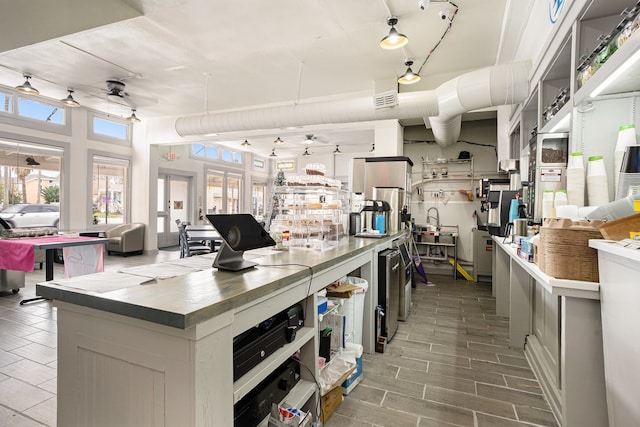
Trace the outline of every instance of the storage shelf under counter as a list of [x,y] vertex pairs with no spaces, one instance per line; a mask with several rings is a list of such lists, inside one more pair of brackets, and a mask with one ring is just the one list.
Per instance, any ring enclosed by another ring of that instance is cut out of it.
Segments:
[[520,258],[510,241],[498,236],[493,236],[493,289],[496,300],[496,315],[509,319],[509,342],[511,347],[523,349],[526,356],[560,425],[564,427],[600,426],[608,425],[606,402],[603,357],[602,324],[600,316],[600,304],[599,283],[554,278],[541,271],[537,265]]
[[[160,424],[164,425],[229,427],[233,425],[234,404],[275,367],[300,349],[300,361],[317,375],[318,354],[316,293],[332,282],[357,270],[362,278],[372,284],[372,291],[366,293],[363,323],[363,346],[365,352],[374,352],[375,330],[374,307],[375,276],[373,259],[380,250],[390,247],[397,234],[377,239],[349,238],[347,244],[322,252],[292,248],[288,251],[256,251],[257,267],[242,273],[227,272],[208,268],[178,276],[127,285],[133,276],[123,272],[102,273],[36,284],[36,294],[52,299],[58,315],[58,401],[57,424],[67,426],[104,425],[113,424],[116,413],[118,425]],[[235,382],[233,378],[233,338],[277,313],[303,301],[307,307],[304,327],[297,332],[295,340],[276,351]],[[286,402],[293,404],[312,400],[316,386],[311,374],[301,369],[301,382],[287,395]],[[121,284],[121,288],[98,291],[100,281],[106,276],[114,278],[108,282]]]

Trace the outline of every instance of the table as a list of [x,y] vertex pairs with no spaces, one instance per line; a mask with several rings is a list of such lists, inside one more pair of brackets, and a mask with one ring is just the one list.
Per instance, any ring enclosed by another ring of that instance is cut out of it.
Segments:
[[[67,279],[36,284],[38,293],[52,299],[58,314],[58,399],[57,424],[63,426],[110,425],[152,425],[156,424],[195,427],[233,427],[233,406],[294,353],[299,350],[302,362],[311,371],[301,370],[301,380],[285,399],[294,406],[299,402],[315,402],[318,346],[317,292],[336,280],[357,270],[370,285],[365,295],[363,318],[363,344],[365,352],[372,352],[375,344],[375,322],[377,253],[391,246],[399,234],[378,239],[349,238],[349,242],[326,251],[257,249],[259,266],[240,273],[209,269],[124,288],[123,278],[116,278],[110,282],[123,284],[122,289],[97,292],[91,289],[92,284],[107,273],[82,276],[82,281]],[[233,379],[233,338],[296,303],[301,303],[305,308],[305,322],[292,343],[283,346],[238,380]]]
[[496,315],[509,318],[509,342],[511,347],[523,349],[527,358],[560,425],[564,427],[607,426],[602,329],[600,314],[600,285],[596,282],[557,279],[542,272],[537,265],[519,257],[514,247],[502,237],[494,236],[494,262],[493,283],[496,300]]
[[[33,253],[34,249],[46,250],[45,273],[45,280],[48,281],[52,280],[54,276],[54,264],[55,250],[60,248],[101,244],[102,245],[106,244],[109,240],[104,238],[78,237],[49,236],[47,237],[26,238],[12,239],[0,239],[0,252],[4,254],[12,253],[25,258],[9,257],[4,256],[0,257],[0,269],[24,271],[33,271],[34,259]],[[44,298],[37,297],[37,298],[22,300],[20,304],[42,299]]]
[[189,241],[208,241],[212,251],[215,251],[215,247],[216,243],[220,244],[223,240],[221,236],[213,226],[209,225],[186,225],[185,230]]

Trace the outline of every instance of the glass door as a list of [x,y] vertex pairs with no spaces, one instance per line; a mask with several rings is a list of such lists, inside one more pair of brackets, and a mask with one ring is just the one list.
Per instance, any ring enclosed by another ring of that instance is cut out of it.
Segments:
[[241,174],[236,174],[222,171],[208,170],[207,175],[206,202],[206,212],[209,214],[232,214],[242,212],[242,192],[243,178]]
[[159,248],[174,246],[179,244],[178,230],[176,220],[189,222],[193,222],[195,218],[195,213],[192,208],[193,204],[191,198],[191,178],[172,174],[159,174],[158,179],[158,190],[157,223],[158,245]]

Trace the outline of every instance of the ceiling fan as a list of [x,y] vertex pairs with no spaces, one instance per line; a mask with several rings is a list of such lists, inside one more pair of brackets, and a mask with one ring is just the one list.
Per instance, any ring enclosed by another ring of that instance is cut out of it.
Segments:
[[134,94],[130,94],[129,92],[125,91],[126,85],[123,80],[109,79],[105,81],[107,90],[106,93],[109,100],[113,100],[117,102],[123,102],[129,106],[134,107],[143,106],[143,105],[157,102],[156,98]]
[[134,108],[143,107],[147,105],[155,104],[159,101],[151,96],[135,93],[136,94],[126,91],[126,86],[124,79],[110,78],[105,81],[105,89],[94,86],[76,85],[74,87],[93,96],[100,98],[104,100],[106,94],[106,100],[127,107]]
[[330,141],[328,141],[323,138],[313,134],[307,134],[306,133],[305,138],[302,142],[303,145],[310,145],[317,141],[318,142],[326,144]]

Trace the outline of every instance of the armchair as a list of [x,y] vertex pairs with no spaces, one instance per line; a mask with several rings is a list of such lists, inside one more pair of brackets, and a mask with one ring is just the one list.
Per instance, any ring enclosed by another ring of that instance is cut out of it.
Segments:
[[106,231],[105,232],[105,237],[109,240],[106,246],[107,254],[117,253],[126,256],[133,254],[141,255],[142,254],[144,246],[144,233],[145,225],[141,223],[130,223],[116,226]]

